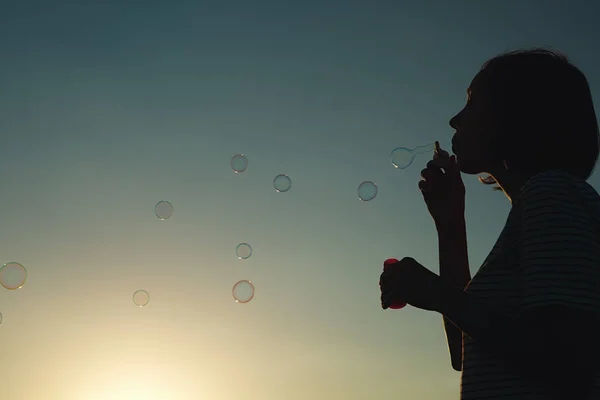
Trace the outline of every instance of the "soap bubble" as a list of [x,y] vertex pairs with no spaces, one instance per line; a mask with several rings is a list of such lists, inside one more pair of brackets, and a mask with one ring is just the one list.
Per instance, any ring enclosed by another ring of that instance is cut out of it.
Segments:
[[252,254],[252,250],[251,246],[247,243],[240,243],[236,248],[236,253],[239,259],[248,259]]
[[235,284],[232,290],[233,297],[237,303],[246,303],[252,300],[254,296],[254,286],[251,281],[245,280],[241,280]]
[[[433,152],[435,149],[435,142],[427,144],[411,149],[404,147],[398,147],[393,150],[390,156],[390,160],[392,164],[395,168],[401,169],[405,169],[411,165],[417,155],[429,153]],[[447,147],[451,148],[451,144]]]
[[370,181],[364,181],[359,185],[358,190],[358,196],[360,200],[365,201],[369,201],[375,198],[378,192],[377,186],[374,182]]
[[24,266],[16,262],[11,262],[3,265],[0,269],[0,284],[5,288],[10,290],[14,290],[19,289],[24,286],[27,279],[27,272]]
[[275,190],[280,193],[289,191],[291,188],[292,183],[290,178],[286,175],[284,174],[280,174],[275,177],[273,183]]
[[162,220],[165,220],[171,217],[173,213],[173,207],[171,203],[167,201],[161,201],[156,204],[155,209],[155,213],[158,218]]
[[232,158],[230,163],[232,168],[235,173],[240,173],[245,171],[246,170],[248,165],[248,161],[246,157],[242,154],[237,154],[232,157]]
[[134,293],[133,297],[133,301],[137,306],[142,307],[146,306],[149,303],[150,297],[148,292],[144,290],[138,290]]

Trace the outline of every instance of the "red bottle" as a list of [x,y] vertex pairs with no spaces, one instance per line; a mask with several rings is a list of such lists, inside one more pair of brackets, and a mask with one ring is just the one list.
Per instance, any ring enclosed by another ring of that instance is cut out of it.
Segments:
[[[400,261],[394,258],[389,258],[391,259],[387,259],[384,263],[384,270],[390,266],[391,266],[399,262]],[[389,308],[394,309],[400,309],[406,306],[406,303],[404,303],[396,301],[397,302],[392,302]]]

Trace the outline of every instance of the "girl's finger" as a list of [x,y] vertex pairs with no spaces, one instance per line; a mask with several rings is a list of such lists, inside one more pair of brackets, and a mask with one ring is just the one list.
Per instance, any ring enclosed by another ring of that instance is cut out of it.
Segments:
[[452,155],[449,160],[448,166],[444,168],[446,172],[447,171],[448,171],[455,175],[460,173],[456,160],[456,156],[454,155]]
[[433,171],[438,172],[442,173],[441,168],[444,168],[448,163],[444,161],[438,160],[430,160],[426,165],[426,170],[435,170]]
[[386,309],[391,305],[390,296],[385,295],[387,296],[382,295],[381,298],[381,302],[383,310],[384,309]]
[[421,192],[424,193],[427,191],[427,181],[425,180],[420,180],[418,184],[418,187]]
[[449,160],[449,154],[448,152],[444,150],[440,150],[439,152],[434,152],[433,158],[431,159],[435,160],[439,160],[444,161]]

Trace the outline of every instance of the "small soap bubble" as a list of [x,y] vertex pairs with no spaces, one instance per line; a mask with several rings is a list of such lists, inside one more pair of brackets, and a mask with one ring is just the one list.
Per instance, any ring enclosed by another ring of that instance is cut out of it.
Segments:
[[236,248],[236,253],[239,259],[248,259],[252,254],[252,247],[247,243],[240,243]]
[[233,297],[237,303],[247,303],[253,299],[254,295],[254,286],[251,281],[245,280],[241,280],[234,285],[232,292]]
[[242,154],[237,154],[232,157],[231,162],[231,166],[232,170],[236,173],[240,173],[245,171],[247,169],[248,163],[248,159]]
[[365,201],[369,201],[375,198],[377,194],[378,190],[377,186],[374,182],[370,181],[364,181],[359,185],[358,190],[358,196],[360,200]]
[[161,201],[156,204],[155,209],[155,213],[158,218],[162,220],[165,220],[171,217],[173,213],[173,207],[171,203],[167,201]]
[[291,188],[292,183],[290,178],[286,175],[284,174],[280,174],[275,177],[273,183],[274,187],[276,191],[281,193],[289,191]]
[[429,153],[435,150],[435,142],[434,142],[411,149],[404,147],[398,147],[393,150],[390,156],[390,160],[393,166],[400,169],[405,169],[411,165],[417,155]]
[[391,155],[391,162],[395,168],[404,169],[411,165],[416,155],[411,150],[404,147],[399,147],[394,149]]
[[149,303],[150,297],[148,292],[144,290],[138,290],[134,293],[133,298],[133,300],[134,304],[140,307],[144,307],[145,306]]
[[0,284],[5,288],[10,290],[14,290],[19,289],[24,286],[27,279],[27,272],[24,266],[16,262],[11,262],[3,265],[0,269]]

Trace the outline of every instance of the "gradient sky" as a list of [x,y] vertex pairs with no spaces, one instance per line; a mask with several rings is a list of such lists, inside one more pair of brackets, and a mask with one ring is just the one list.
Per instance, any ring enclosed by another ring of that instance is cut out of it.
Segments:
[[[600,97],[600,29],[597,22],[600,6],[587,1],[374,1],[370,2],[314,1],[20,1],[0,3],[0,264],[17,260],[28,268],[28,283],[18,291],[0,290],[0,371],[2,400],[271,400],[458,399],[460,373],[452,371],[440,314],[408,308],[398,311],[381,311],[378,280],[385,258],[411,256],[438,273],[437,235],[417,186],[420,171],[431,156],[421,155],[406,171],[392,168],[388,154],[397,146],[413,147],[439,140],[446,146],[453,132],[447,121],[464,106],[466,88],[482,63],[496,54],[521,47],[546,46],[565,52],[587,75],[597,102]],[[479,183],[475,176],[463,176],[467,189],[467,217],[470,263],[474,274],[496,240],[511,206],[505,196]],[[235,304],[230,289],[241,278],[255,282],[256,296],[249,304]],[[360,202],[355,191],[364,179],[378,183],[379,195],[372,202]],[[161,200],[171,201],[176,212],[164,222],[154,216],[154,205]],[[238,152],[248,155],[248,171],[235,175],[229,166],[230,158]],[[292,191],[276,194],[271,181],[279,173],[291,176]],[[135,307],[131,297],[138,288],[148,290],[152,299],[146,308]],[[237,260],[234,247],[241,242],[251,243],[254,253],[248,260]],[[598,188],[596,174],[589,181]]]

